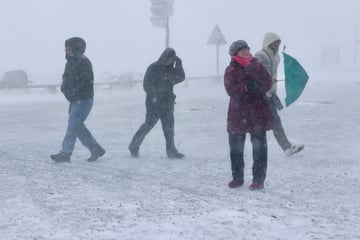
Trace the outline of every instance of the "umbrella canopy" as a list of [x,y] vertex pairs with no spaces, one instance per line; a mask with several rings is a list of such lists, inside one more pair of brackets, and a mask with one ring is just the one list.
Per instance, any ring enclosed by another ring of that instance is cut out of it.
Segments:
[[284,61],[285,81],[286,96],[285,101],[286,106],[288,106],[297,100],[303,91],[305,87],[309,77],[305,70],[304,69],[296,59],[284,52],[282,52]]

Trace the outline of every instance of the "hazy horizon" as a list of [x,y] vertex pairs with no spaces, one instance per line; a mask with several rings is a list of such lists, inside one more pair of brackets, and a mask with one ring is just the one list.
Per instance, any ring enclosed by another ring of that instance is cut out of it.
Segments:
[[[88,43],[86,54],[93,62],[95,74],[100,75],[104,73],[119,74],[129,72],[143,73],[148,65],[157,59],[165,46],[165,30],[152,26],[150,19],[152,15],[150,10],[151,4],[149,0],[125,1],[108,0],[101,2],[89,2],[84,0],[72,1],[67,0],[57,1],[35,0],[31,1],[9,0],[0,0],[1,15],[0,21],[2,53],[0,57],[0,76],[7,70],[24,69],[30,75],[43,82],[46,76],[60,77],[64,67],[64,40],[73,36],[83,37]],[[321,54],[327,48],[340,50],[340,68],[354,68],[354,29],[357,24],[360,29],[360,23],[357,10],[360,4],[354,0],[344,2],[323,0],[313,1],[289,2],[285,0],[276,0],[264,3],[260,1],[244,2],[233,0],[224,1],[216,0],[211,1],[201,0],[195,1],[185,0],[174,2],[174,14],[170,20],[170,45],[176,49],[179,56],[183,59],[185,70],[188,76],[211,75],[216,74],[216,57],[215,46],[207,45],[206,43],[215,25],[219,25],[228,43],[220,47],[220,75],[229,61],[228,47],[234,40],[243,39],[248,42],[253,54],[261,48],[262,38],[265,32],[275,32],[280,35],[288,52],[301,61],[306,69],[321,68]],[[57,82],[61,79],[52,79],[48,82]]]

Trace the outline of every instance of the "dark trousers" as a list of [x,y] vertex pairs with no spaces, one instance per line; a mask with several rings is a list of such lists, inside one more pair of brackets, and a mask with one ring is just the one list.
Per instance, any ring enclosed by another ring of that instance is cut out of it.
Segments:
[[269,100],[269,101],[271,108],[272,114],[274,119],[274,123],[273,134],[281,148],[285,151],[287,149],[291,147],[291,144],[288,139],[283,128],[281,120],[279,115],[278,112],[276,104],[274,101]]
[[[253,165],[252,169],[253,181],[261,183],[265,181],[267,166],[267,147],[266,130],[261,132],[251,132],[250,134],[252,146]],[[229,134],[230,155],[232,175],[234,180],[244,181],[244,146],[246,137],[246,133],[238,133],[236,134]]]
[[147,102],[146,107],[146,114],[145,121],[140,127],[135,134],[128,148],[132,151],[138,152],[141,145],[145,137],[156,124],[158,121],[160,119],[164,136],[166,143],[166,150],[168,154],[177,150],[174,143],[174,104],[169,104],[164,107],[160,107],[151,103]]

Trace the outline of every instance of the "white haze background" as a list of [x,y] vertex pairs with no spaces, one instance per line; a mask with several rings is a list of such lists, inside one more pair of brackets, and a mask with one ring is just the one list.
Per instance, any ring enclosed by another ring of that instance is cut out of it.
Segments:
[[[110,0],[100,1],[70,0],[58,1],[36,0],[29,1],[17,0],[0,0],[0,23],[1,37],[0,72],[20,68],[27,71],[34,82],[58,82],[63,71],[64,59],[64,40],[73,36],[81,36],[88,42],[88,48],[86,53],[93,62],[96,74],[100,77],[104,73],[144,72],[148,64],[158,58],[165,45],[165,29],[153,27],[150,21],[151,13],[149,0],[124,1]],[[215,47],[206,45],[209,35],[216,24],[220,27],[228,43],[220,48],[220,69],[224,69],[229,60],[227,50],[230,43],[241,38],[248,41],[254,54],[261,47],[263,34],[269,31],[277,32],[282,38],[288,52],[298,58],[308,68],[317,68],[321,66],[321,55],[325,47],[332,46],[339,47],[341,51],[341,67],[352,67],[354,47],[354,25],[360,25],[358,13],[360,3],[355,0],[337,1],[333,0],[299,1],[275,0],[271,1],[205,0],[175,0],[174,7],[175,11],[170,21],[170,44],[184,60],[184,64],[188,76],[211,75],[216,73],[215,63],[216,59]]]
[[[175,12],[171,20],[171,44],[182,58],[187,76],[215,75],[215,48],[205,44],[214,26],[218,24],[229,43],[220,48],[220,73],[229,62],[228,47],[233,40],[246,39],[254,52],[260,48],[263,34],[268,31],[278,32],[290,54],[297,58],[308,71],[310,78],[303,95],[294,104],[280,112],[287,133],[291,141],[306,144],[305,151],[291,157],[286,157],[269,131],[268,137],[269,153],[268,172],[264,190],[253,192],[246,187],[251,183],[251,146],[248,138],[245,148],[246,175],[245,186],[238,189],[228,189],[227,184],[231,177],[226,128],[226,115],[228,99],[222,83],[209,79],[194,81],[176,86],[175,141],[180,151],[187,155],[183,160],[168,160],[165,155],[165,146],[159,123],[146,138],[141,150],[141,157],[136,159],[130,157],[127,146],[132,136],[144,119],[144,93],[140,83],[131,88],[96,88],[94,109],[85,123],[108,152],[96,163],[87,163],[88,151],[78,142],[70,164],[54,164],[48,156],[58,151],[66,126],[68,104],[60,93],[53,94],[44,89],[0,90],[0,240],[124,239],[249,240],[297,240],[360,240],[359,145],[360,141],[359,72],[353,65],[354,43],[353,34],[354,26],[360,23],[358,17],[359,1],[239,1],[175,0]],[[86,39],[88,46],[87,54],[92,61],[99,82],[108,75],[129,72],[143,73],[148,65],[158,58],[165,45],[164,30],[150,25],[150,2],[146,0],[130,1],[92,1],[0,0],[0,25],[1,37],[0,72],[24,68],[35,83],[60,83],[64,64],[64,39],[78,35]],[[323,69],[321,62],[322,51],[327,45],[341,49],[341,61],[338,69]],[[284,86],[279,84],[279,96],[284,100]]]

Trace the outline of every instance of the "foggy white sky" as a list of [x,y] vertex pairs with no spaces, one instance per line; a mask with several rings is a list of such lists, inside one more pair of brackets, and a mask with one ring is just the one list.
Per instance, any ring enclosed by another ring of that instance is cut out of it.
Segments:
[[[86,54],[93,62],[95,74],[99,76],[106,72],[118,74],[131,71],[143,73],[149,64],[158,58],[165,45],[165,31],[161,28],[153,27],[150,21],[150,0],[109,0],[99,1],[77,0],[0,0],[0,28],[1,36],[0,73],[10,70],[25,69],[35,82],[40,81],[59,82],[64,66],[64,40],[73,36],[83,37],[87,42],[88,46]],[[174,7],[175,11],[170,21],[171,31],[170,45],[176,49],[178,54],[183,60],[187,76],[212,75],[216,73],[215,47],[206,45],[209,35],[216,24],[220,27],[228,43],[220,47],[220,73],[229,62],[228,47],[231,42],[240,39],[247,40],[253,53],[261,48],[263,34],[268,31],[277,32],[282,38],[288,53],[299,59],[305,68],[315,68],[321,66],[321,54],[325,46],[335,46],[341,48],[341,67],[348,68],[353,67],[354,38],[354,26],[358,25],[360,39],[360,19],[359,14],[360,4],[358,0],[337,1],[333,0],[308,0],[300,1],[278,0],[267,1],[263,0],[244,1],[236,0],[175,0]]]

